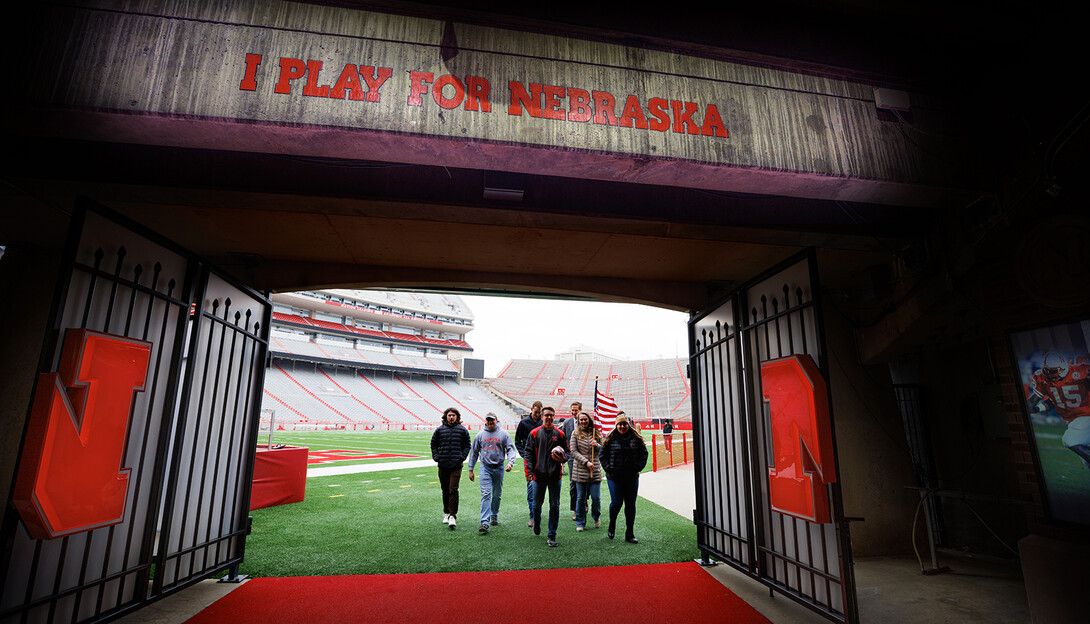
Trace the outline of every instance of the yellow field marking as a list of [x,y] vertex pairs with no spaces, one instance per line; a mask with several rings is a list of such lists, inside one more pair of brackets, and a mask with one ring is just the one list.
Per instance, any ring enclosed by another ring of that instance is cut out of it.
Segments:
[[343,497],[347,495],[345,495],[331,495],[330,498]]
[[429,484],[436,484],[439,482],[437,481],[433,481],[429,482]]
[[412,487],[411,483],[410,485],[406,485],[398,486],[401,488],[407,488]]
[[373,490],[368,490],[369,494],[371,492],[378,492],[382,490],[378,489],[371,489]]

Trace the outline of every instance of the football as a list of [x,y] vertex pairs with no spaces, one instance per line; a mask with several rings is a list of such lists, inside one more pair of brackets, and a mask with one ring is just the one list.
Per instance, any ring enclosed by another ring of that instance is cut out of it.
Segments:
[[564,449],[559,446],[555,446],[551,451],[551,455],[553,459],[559,462],[563,462],[566,458],[566,454]]

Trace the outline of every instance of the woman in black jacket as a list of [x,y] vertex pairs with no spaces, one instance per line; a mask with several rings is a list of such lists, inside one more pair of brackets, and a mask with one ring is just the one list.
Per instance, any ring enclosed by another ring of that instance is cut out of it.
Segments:
[[631,543],[639,543],[634,534],[635,505],[638,491],[639,475],[646,465],[648,454],[645,442],[640,434],[632,428],[626,416],[622,414],[616,418],[615,428],[603,441],[600,459],[601,464],[606,473],[607,481],[611,499],[609,511],[610,520],[607,537],[614,539],[616,519],[622,505],[625,509],[626,530],[625,541]]

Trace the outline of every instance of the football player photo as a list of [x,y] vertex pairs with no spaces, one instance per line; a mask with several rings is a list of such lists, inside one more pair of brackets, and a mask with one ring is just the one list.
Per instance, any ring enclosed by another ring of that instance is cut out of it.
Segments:
[[1090,526],[1090,356],[1087,351],[1090,340],[1090,320],[1011,334],[1011,345],[1024,390],[1023,398],[1033,445],[1035,449],[1049,509],[1055,519]]

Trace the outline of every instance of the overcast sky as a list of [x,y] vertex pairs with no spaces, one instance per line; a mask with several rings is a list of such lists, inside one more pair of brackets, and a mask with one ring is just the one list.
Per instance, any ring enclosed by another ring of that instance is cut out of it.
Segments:
[[461,295],[475,316],[474,329],[465,338],[475,351],[474,357],[485,360],[485,376],[495,377],[511,359],[553,359],[556,354],[584,344],[626,359],[646,359],[687,357],[686,314],[642,305],[610,303]]

